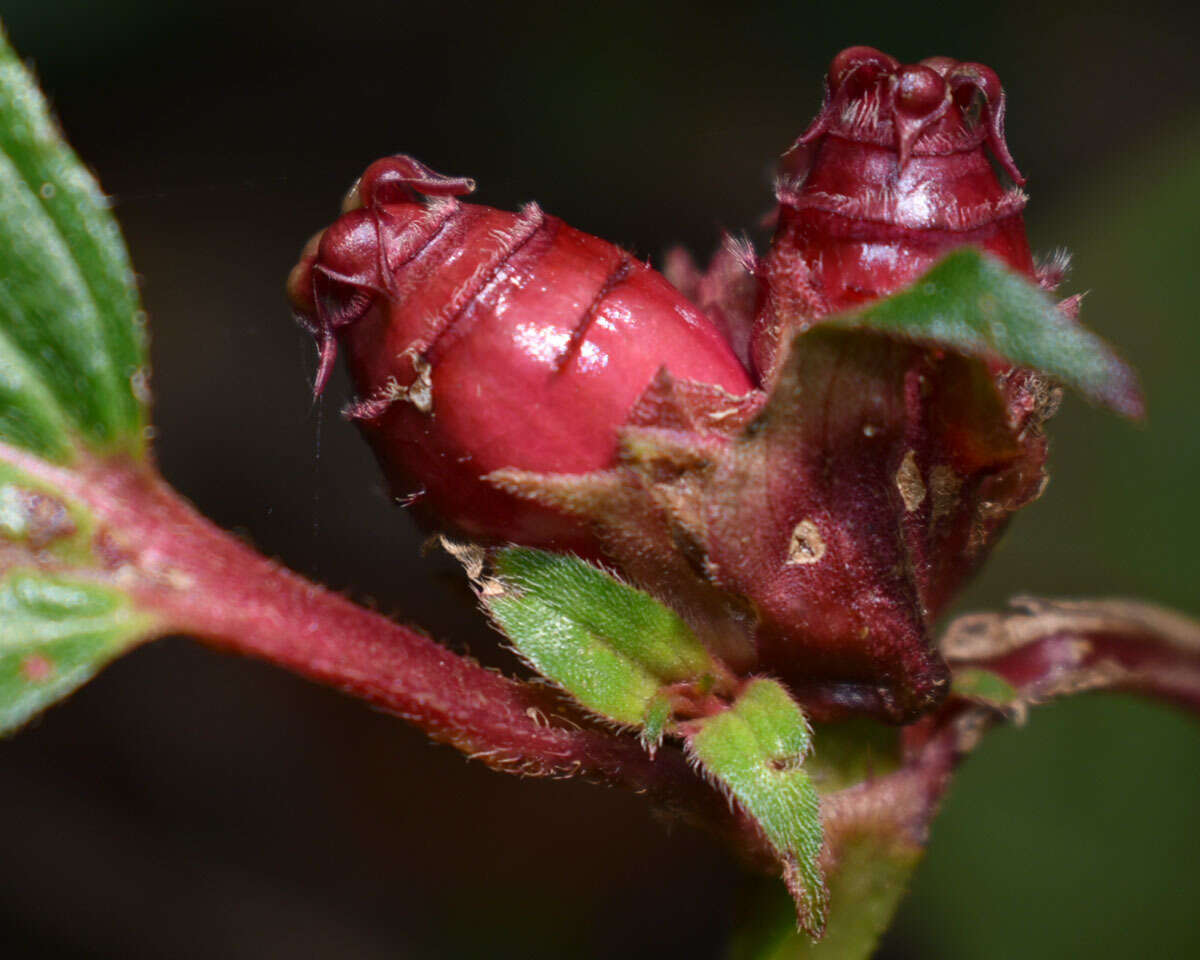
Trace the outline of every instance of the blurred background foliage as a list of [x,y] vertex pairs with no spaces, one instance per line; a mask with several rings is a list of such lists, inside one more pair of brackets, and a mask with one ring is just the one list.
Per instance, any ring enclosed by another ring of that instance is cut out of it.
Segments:
[[[1200,81],[1195,8],[1167,3],[849,4],[488,4],[231,0],[170,4],[139,0],[6,0],[1,11],[16,48],[34,64],[77,150],[96,170],[126,231],[152,320],[159,455],[165,475],[208,514],[286,562],[504,666],[449,561],[418,555],[422,535],[387,501],[368,451],[335,412],[348,387],[338,380],[318,411],[307,400],[315,358],[282,301],[282,281],[306,236],[332,219],[342,192],[372,158],[408,150],[440,170],[477,177],[482,201],[507,208],[533,198],[573,224],[656,258],[674,241],[706,254],[721,228],[751,228],[768,209],[771,165],[816,111],[827,59],[846,44],[870,43],[909,61],[938,52],[991,64],[1009,89],[1009,140],[1034,197],[1027,214],[1036,249],[1073,248],[1076,268],[1066,288],[1091,291],[1083,315],[1142,371],[1151,406],[1148,426],[1132,427],[1071,400],[1052,426],[1054,478],[1044,498],[1021,516],[960,609],[1000,606],[1013,593],[1140,596],[1200,614],[1197,401],[1196,263],[1200,260]],[[731,860],[702,835],[662,829],[637,798],[580,784],[523,782],[489,773],[400,723],[274,670],[168,640],[127,659],[0,751],[0,936],[9,956],[238,957],[720,957],[740,876]],[[966,764],[935,827],[928,857],[881,955],[892,958],[1199,956],[1200,726],[1159,706],[1099,696],[1040,710],[1025,728],[997,731]]]

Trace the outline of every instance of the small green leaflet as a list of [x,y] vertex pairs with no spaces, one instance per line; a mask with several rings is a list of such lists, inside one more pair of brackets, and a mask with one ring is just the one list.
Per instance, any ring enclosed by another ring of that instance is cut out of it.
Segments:
[[953,695],[999,709],[1015,707],[1021,704],[1021,694],[1003,677],[996,673],[982,668],[966,667],[954,670],[951,689]]
[[83,684],[104,664],[153,632],[153,620],[136,610],[124,595],[109,587],[29,570],[9,569],[0,580],[0,735],[14,730],[33,715]]
[[499,550],[493,560],[494,579],[485,581],[479,593],[488,611],[522,656],[540,672],[593,712],[623,724],[647,728],[656,743],[669,717],[669,701],[659,695],[662,688],[672,684],[699,681],[720,669],[687,626],[675,613],[645,593],[627,585],[601,569],[576,557],[524,548]]
[[689,751],[706,772],[722,784],[757,823],[783,864],[784,880],[795,901],[800,926],[814,939],[821,937],[829,911],[828,893],[818,861],[823,842],[818,794],[803,765],[812,745],[811,729],[803,713],[778,681],[761,678],[750,681],[729,709],[698,722],[699,730],[689,739]]
[[146,421],[147,374],[144,336],[134,278],[120,232],[94,179],[63,140],[33,79],[0,33],[0,442],[25,449],[56,463],[69,463],[80,444],[97,452],[140,456],[144,449],[143,427]]
[[1129,417],[1142,417],[1145,405],[1135,375],[1101,338],[1063,315],[1046,293],[990,256],[968,246],[950,253],[912,285],[857,312],[834,317],[822,324],[870,329],[905,339],[928,341],[970,356],[1000,359],[1047,374],[1092,400]]
[[[671,721],[670,686],[689,682],[702,686],[724,672],[675,613],[643,592],[578,557],[524,548],[507,548],[494,554],[491,578],[476,576],[481,600],[516,648],[535,668],[597,714],[642,730],[645,742],[657,744]],[[779,857],[802,926],[812,937],[820,937],[828,911],[827,893],[818,863],[823,841],[817,792],[802,764],[811,750],[811,732],[804,714],[778,682],[760,677],[745,684],[735,701],[719,713],[683,724],[690,754],[755,820]]]
[[[830,838],[835,852],[826,880],[830,910],[823,937],[817,942],[796,928],[796,904],[773,884],[763,883],[744,901],[726,960],[865,960],[873,954],[882,933],[888,926],[923,851],[909,833],[886,816],[869,825],[861,823]],[[890,773],[900,766],[900,729],[863,717],[814,726],[814,751],[804,765],[821,797]]]

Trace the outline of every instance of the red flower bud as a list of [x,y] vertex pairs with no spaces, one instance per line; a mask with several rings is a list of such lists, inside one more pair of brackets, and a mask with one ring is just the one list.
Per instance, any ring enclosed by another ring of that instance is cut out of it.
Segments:
[[591,550],[577,522],[501,491],[483,478],[492,471],[507,468],[575,474],[612,466],[617,449],[617,430],[660,369],[740,395],[752,389],[748,375],[709,320],[653,270],[614,245],[570,227],[531,204],[517,214],[459,202],[453,197],[474,188],[468,180],[441,177],[407,156],[373,163],[349,195],[345,214],[311,243],[288,283],[294,306],[321,344],[322,361],[316,389],[322,389],[340,339],[363,399],[349,410],[371,442],[398,497],[419,491],[426,507],[473,537]]
[[[737,673],[768,670],[786,682],[817,720],[860,711],[903,722],[934,706],[945,693],[948,671],[930,638],[930,623],[985,554],[1011,513],[1040,492],[1046,444],[1040,430],[1054,395],[1033,373],[874,333],[834,327],[791,336],[830,315],[907,286],[953,247],[972,243],[1052,287],[1054,271],[1035,272],[1021,220],[1024,194],[1000,184],[986,151],[1020,183],[1003,141],[1003,92],[989,68],[936,57],[905,68],[879,51],[859,47],[834,58],[823,111],[784,161],[777,237],[761,264],[750,249],[728,244],[704,275],[683,254],[672,257],[670,273],[703,313],[655,272],[617,248],[528,206],[517,215],[459,202],[471,181],[440,176],[408,157],[374,163],[347,197],[347,213],[309,244],[288,283],[292,303],[321,348],[320,391],[340,342],[362,399],[351,408],[398,495],[417,489],[430,515],[478,539],[556,547],[602,558],[681,613],[711,652]],[[767,391],[758,390],[743,364],[752,360]]]
[[[995,73],[988,67],[937,56],[909,66],[871,47],[852,47],[837,55],[828,69],[824,108],[785,156],[777,183],[778,225],[771,251],[763,266],[764,285],[751,345],[754,364],[765,382],[780,364],[779,346],[788,330],[802,329],[824,315],[849,309],[907,286],[953,248],[972,243],[1001,258],[1018,271],[1032,275],[1034,267],[1021,215],[1027,199],[1018,187],[1024,182],[1009,153],[1002,133],[1006,98]],[[984,148],[988,148],[1017,186],[1002,187]]]

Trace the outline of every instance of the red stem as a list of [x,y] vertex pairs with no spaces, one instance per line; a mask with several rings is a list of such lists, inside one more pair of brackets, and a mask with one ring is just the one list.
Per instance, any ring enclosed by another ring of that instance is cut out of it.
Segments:
[[[85,505],[98,521],[93,546],[102,566],[69,570],[73,575],[112,582],[159,618],[159,633],[185,632],[222,648],[263,659],[366,700],[496,769],[533,776],[582,776],[633,789],[693,823],[708,827],[765,867],[773,861],[753,824],[692,771],[680,751],[664,746],[652,759],[634,738],[583,725],[544,687],[515,681],[452,652],[418,632],[358,606],[267,559],[196,512],[145,463],[91,460],[64,470],[0,442],[0,459]],[[1005,676],[1026,704],[1085,689],[1115,689],[1147,694],[1200,712],[1200,625],[1158,607],[1126,601],[1070,602],[1023,600],[1015,612],[963,617],[951,624],[942,643],[947,657],[956,666],[981,666]],[[864,827],[896,829],[920,845],[955,766],[999,713],[956,700],[905,730],[902,768],[826,796],[821,803],[829,856],[837,858],[841,839]]]
[[733,833],[741,829],[720,796],[694,774],[679,750],[661,749],[652,760],[634,738],[580,725],[546,688],[513,680],[454,653],[420,633],[359,606],[264,557],[199,514],[146,465],[122,461],[91,462],[63,470],[0,443],[0,460],[51,484],[88,507],[99,522],[94,544],[103,569],[73,570],[78,575],[115,581],[144,609],[159,615],[162,633],[186,633],[221,648],[261,658],[358,697],[419,726],[430,735],[495,768],[525,775],[561,777],[575,774],[644,792],[666,808]]

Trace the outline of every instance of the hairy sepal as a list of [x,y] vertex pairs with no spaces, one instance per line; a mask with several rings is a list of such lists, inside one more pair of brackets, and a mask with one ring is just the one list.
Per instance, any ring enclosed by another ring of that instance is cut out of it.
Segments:
[[642,732],[649,746],[655,746],[673,726],[673,713],[708,697],[714,689],[728,688],[731,675],[704,647],[679,615],[647,594],[606,571],[575,556],[525,548],[507,548],[493,552],[488,575],[476,574],[477,592],[486,611],[525,661],[595,715]]
[[798,926],[816,940],[822,936],[829,910],[828,892],[819,860],[823,844],[818,794],[804,765],[812,746],[812,732],[804,713],[777,681],[762,677],[749,680],[728,708],[692,724],[687,735],[687,751],[700,768],[751,817],[775,853],[782,867],[783,880],[795,901]]
[[780,861],[784,879],[796,902],[799,925],[813,937],[820,937],[828,910],[827,893],[818,861],[823,843],[817,793],[802,764],[811,750],[811,730],[805,715],[779,682],[759,677],[740,683],[705,649],[677,613],[599,567],[573,556],[525,548],[507,548],[492,552],[485,574],[481,552],[453,547],[473,577],[481,603],[520,655],[533,667],[597,716],[637,731],[652,753],[666,734],[683,735],[691,759],[751,817]]

